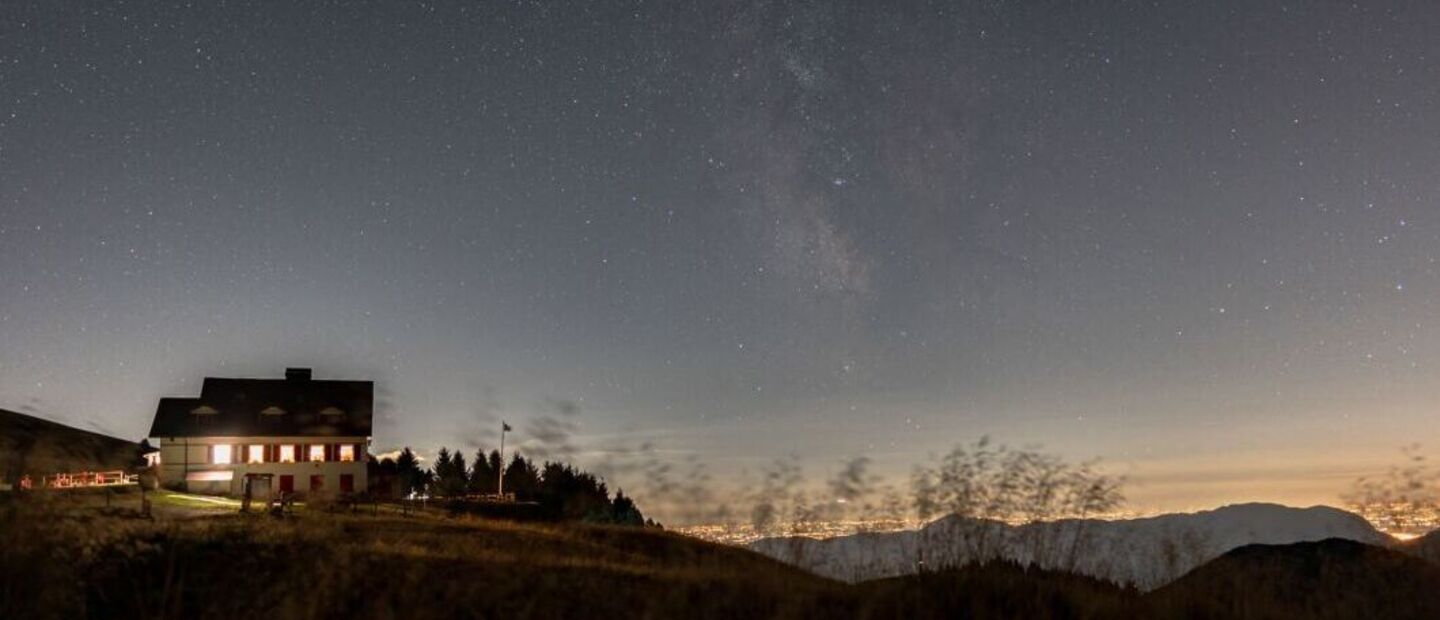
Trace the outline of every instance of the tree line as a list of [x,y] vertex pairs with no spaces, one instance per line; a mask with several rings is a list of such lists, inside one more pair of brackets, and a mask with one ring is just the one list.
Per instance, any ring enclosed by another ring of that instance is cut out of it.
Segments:
[[538,465],[517,452],[506,465],[498,450],[479,450],[469,462],[463,452],[441,447],[431,468],[426,468],[410,448],[406,447],[394,458],[385,457],[376,463],[377,486],[384,487],[389,494],[401,497],[425,496],[448,500],[499,495],[503,477],[503,492],[520,502],[532,502],[538,505],[541,516],[552,519],[643,526],[659,526],[654,521],[646,519],[632,499],[618,489],[612,497],[605,482],[596,476],[566,463],[546,461]]

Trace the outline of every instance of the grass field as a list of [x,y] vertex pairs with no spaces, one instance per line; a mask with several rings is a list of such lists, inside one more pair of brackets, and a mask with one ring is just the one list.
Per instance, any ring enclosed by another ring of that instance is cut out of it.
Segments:
[[0,617],[164,617],[403,618],[440,614],[472,617],[833,617],[845,604],[843,587],[746,551],[658,531],[633,528],[568,525],[531,525],[473,519],[453,519],[428,513],[410,516],[304,512],[285,518],[214,511],[206,501],[164,494],[155,497],[156,520],[137,519],[129,508],[79,509],[73,504],[8,506],[0,565]]
[[1357,610],[1373,610],[1390,618],[1433,617],[1424,593],[1440,591],[1440,569],[1389,550],[1349,543],[1242,550],[1156,594],[1146,595],[1084,577],[997,564],[850,585],[824,579],[748,551],[654,529],[574,524],[527,524],[446,515],[440,512],[298,510],[285,518],[235,512],[238,505],[178,494],[151,494],[153,519],[139,516],[137,496],[69,495],[0,501],[0,618],[419,618],[1217,618],[1352,617]]

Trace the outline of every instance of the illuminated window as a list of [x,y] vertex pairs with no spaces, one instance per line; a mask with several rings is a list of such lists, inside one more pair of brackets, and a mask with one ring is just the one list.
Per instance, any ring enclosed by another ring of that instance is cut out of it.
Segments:
[[217,464],[228,464],[232,462],[232,445],[214,445],[212,448],[212,463]]
[[294,463],[296,460],[296,446],[292,445],[281,445],[279,448],[279,462],[284,463]]
[[321,444],[313,444],[309,446],[309,460],[312,461],[320,462],[325,460],[325,446]]
[[339,445],[339,461],[344,462],[351,462],[355,460],[355,453],[354,446],[349,444]]
[[247,446],[247,463],[253,464],[262,463],[264,462],[264,446],[256,444]]

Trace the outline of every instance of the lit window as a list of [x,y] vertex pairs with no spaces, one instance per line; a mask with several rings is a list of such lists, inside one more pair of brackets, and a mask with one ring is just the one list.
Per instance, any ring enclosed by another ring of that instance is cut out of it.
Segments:
[[349,444],[339,445],[339,461],[344,462],[351,462],[355,460],[355,455],[354,446]]
[[296,446],[292,445],[281,445],[279,448],[279,462],[284,463],[292,463],[296,461]]
[[253,464],[262,463],[264,462],[264,446],[256,444],[247,446],[247,463]]
[[325,446],[322,444],[313,444],[309,446],[309,461],[321,462],[325,460]]
[[232,460],[232,445],[214,445],[212,449],[212,463],[217,464],[229,464]]

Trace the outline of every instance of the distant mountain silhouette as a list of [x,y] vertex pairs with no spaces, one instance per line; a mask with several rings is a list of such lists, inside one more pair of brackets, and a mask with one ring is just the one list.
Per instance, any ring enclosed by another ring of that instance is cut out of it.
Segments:
[[127,469],[138,463],[142,449],[138,443],[68,426],[33,416],[0,409],[0,479],[14,485],[22,475],[27,473],[33,476],[61,472]]
[[1146,600],[1152,609],[1151,618],[1221,619],[1370,618],[1401,619],[1440,618],[1440,566],[1388,549],[1340,539],[1284,545],[1248,545],[1229,552],[1146,596]]
[[1396,545],[1397,549],[1440,565],[1440,529],[1429,533],[1419,538]]
[[[1294,508],[1273,504],[1254,503],[1228,506],[1207,511],[1125,520],[1065,520],[1012,527],[997,523],[984,524],[1000,542],[999,557],[1021,563],[1074,572],[1150,590],[1157,587],[1230,550],[1253,543],[1279,544],[1341,538],[1385,547],[1394,541],[1357,515],[1331,507]],[[964,564],[970,560],[963,538],[980,524],[953,516],[935,521],[917,531],[855,535],[823,540],[796,537],[763,539],[752,544],[751,549],[827,576],[852,582],[914,573],[922,568],[933,569]],[[1034,543],[1049,540],[1048,546]]]

